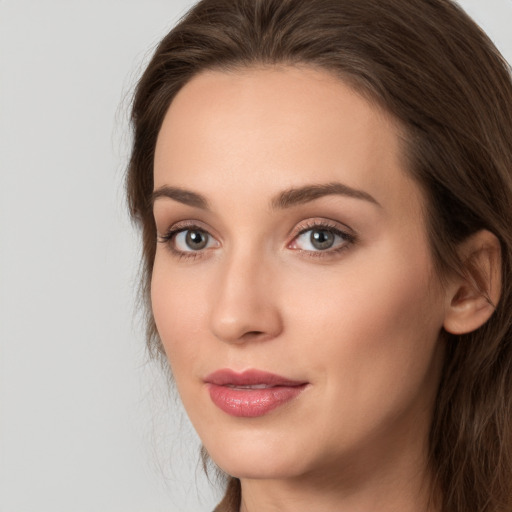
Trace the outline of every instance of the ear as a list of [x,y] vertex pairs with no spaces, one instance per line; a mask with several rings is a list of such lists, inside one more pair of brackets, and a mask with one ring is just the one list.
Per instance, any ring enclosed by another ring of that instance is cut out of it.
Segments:
[[479,328],[491,317],[500,298],[501,292],[501,246],[496,236],[487,230],[481,230],[470,237],[461,244],[458,250],[460,259],[463,264],[463,273],[453,277],[448,288],[448,307],[443,325],[445,330],[453,334],[466,334]]

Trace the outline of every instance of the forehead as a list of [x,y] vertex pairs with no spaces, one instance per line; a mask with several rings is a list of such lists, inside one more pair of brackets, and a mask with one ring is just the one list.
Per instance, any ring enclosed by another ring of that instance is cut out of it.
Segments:
[[168,184],[197,189],[201,192],[224,194],[243,182],[248,186],[235,192],[251,195],[251,191],[272,194],[278,187],[285,188],[311,183],[340,181],[348,186],[366,189],[368,193],[381,196],[386,203],[404,199],[404,193],[419,195],[418,187],[410,179],[403,163],[400,130],[397,122],[375,103],[369,101],[351,87],[328,72],[305,67],[251,68],[229,72],[209,71],[198,75],[182,88],[168,109],[158,138],[155,155],[155,188]]

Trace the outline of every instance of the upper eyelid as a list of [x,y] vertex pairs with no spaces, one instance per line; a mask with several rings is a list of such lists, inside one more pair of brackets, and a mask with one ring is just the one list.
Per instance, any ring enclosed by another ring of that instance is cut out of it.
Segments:
[[209,227],[206,227],[204,223],[198,220],[194,220],[185,220],[172,223],[169,226],[162,230],[159,230],[157,225],[157,232],[160,232],[160,236],[170,234],[168,233],[174,232],[174,233],[191,229],[195,228],[199,230],[204,231],[213,236],[212,231]]
[[317,223],[313,223],[309,225],[298,228],[298,234],[299,234],[312,230],[320,228],[337,230],[341,231],[342,230],[339,226],[334,224],[335,223],[330,223],[326,222],[326,223],[319,222]]
[[180,259],[195,259],[203,256],[208,251],[212,249],[206,247],[202,249],[188,251],[177,249],[174,245],[176,242],[176,237],[185,231],[192,230],[202,231],[218,243],[220,244],[219,240],[206,229],[199,226],[197,222],[192,221],[184,221],[182,222],[174,223],[162,234],[157,234],[157,243],[161,243],[167,246],[171,253],[176,257]]
[[[286,246],[303,233],[316,228],[322,228],[340,232],[353,238],[356,238],[356,232],[349,226],[333,219],[321,218],[310,218],[295,224],[286,236],[287,241]],[[165,237],[170,234],[175,235],[180,232],[195,228],[205,232],[220,242],[222,238],[210,227],[206,226],[203,222],[196,219],[188,219],[172,223],[168,228],[158,233],[158,228],[157,233],[159,237]]]
[[301,222],[294,226],[289,234],[293,239],[307,231],[317,228],[325,228],[333,230],[355,237],[356,235],[355,231],[349,226],[343,223],[330,219],[326,219],[314,218]]
[[297,239],[310,231],[329,231],[339,237],[345,240],[345,242],[355,242],[357,239],[356,235],[354,234],[352,230],[343,230],[336,226],[329,225],[325,225],[317,224],[317,225],[300,230],[297,234],[294,235],[289,243],[290,244],[296,241]]

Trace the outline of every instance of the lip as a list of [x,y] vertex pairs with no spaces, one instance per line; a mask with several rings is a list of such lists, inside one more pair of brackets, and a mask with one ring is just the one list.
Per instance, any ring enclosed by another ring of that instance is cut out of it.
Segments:
[[239,373],[229,369],[223,369],[214,372],[206,377],[204,381],[207,386],[212,402],[225,413],[237,417],[257,417],[262,416],[295,398],[304,390],[308,382],[294,380],[260,370],[249,370]]

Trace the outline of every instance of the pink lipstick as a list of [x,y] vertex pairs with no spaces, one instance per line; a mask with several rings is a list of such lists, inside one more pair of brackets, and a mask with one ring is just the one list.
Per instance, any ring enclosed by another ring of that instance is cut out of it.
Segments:
[[281,376],[257,370],[250,370],[239,373],[229,369],[222,369],[211,374],[204,379],[209,391],[212,402],[223,411],[230,415],[238,417],[256,417],[261,416],[282,405],[296,397],[304,390],[308,383],[287,379]]

